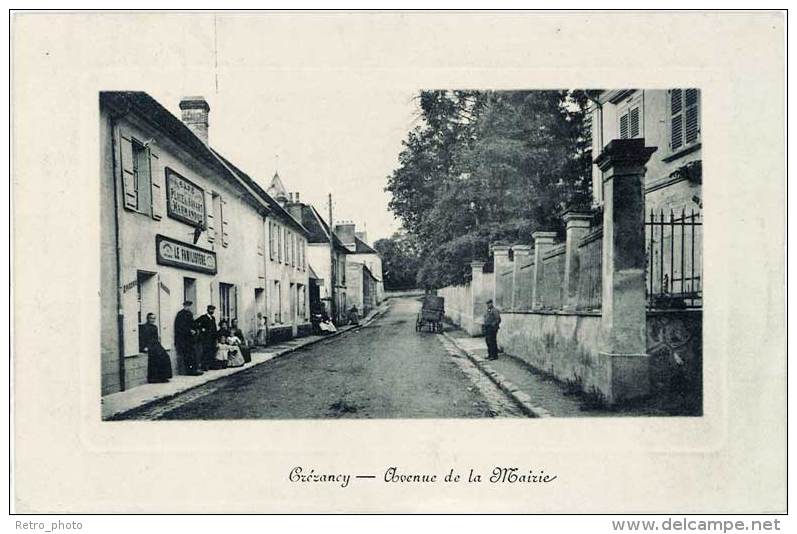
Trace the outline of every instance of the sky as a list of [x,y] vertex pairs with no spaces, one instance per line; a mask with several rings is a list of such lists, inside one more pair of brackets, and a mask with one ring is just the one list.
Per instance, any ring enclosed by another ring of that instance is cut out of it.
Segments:
[[[218,92],[203,94],[210,106],[209,143],[267,189],[276,169],[288,191],[299,193],[303,202],[313,204],[326,219],[328,215],[328,194],[332,195],[334,221],[355,221],[358,231],[366,230],[369,242],[389,236],[401,226],[388,209],[390,194],[384,191],[388,176],[397,166],[401,143],[413,125],[416,107],[411,91],[331,90],[310,86],[305,88],[280,91],[258,85],[255,79],[247,80],[246,73],[238,73],[234,84],[220,77]],[[167,90],[151,94],[165,107],[180,118],[179,101],[183,95]]]

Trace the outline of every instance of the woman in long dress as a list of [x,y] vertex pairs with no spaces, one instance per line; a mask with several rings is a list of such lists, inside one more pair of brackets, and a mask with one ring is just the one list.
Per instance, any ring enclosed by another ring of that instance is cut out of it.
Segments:
[[242,367],[245,363],[243,356],[240,349],[240,340],[234,334],[227,337],[228,352],[227,367]]
[[139,332],[139,339],[140,351],[148,354],[147,380],[151,383],[164,383],[169,381],[172,377],[172,370],[170,358],[167,352],[160,343],[158,328],[155,324],[156,318],[155,313],[148,313],[146,323],[140,325]]

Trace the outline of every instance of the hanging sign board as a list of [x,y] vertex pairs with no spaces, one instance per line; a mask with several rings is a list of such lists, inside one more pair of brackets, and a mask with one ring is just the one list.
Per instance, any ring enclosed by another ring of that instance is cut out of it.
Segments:
[[168,216],[190,225],[205,228],[206,222],[205,195],[203,189],[177,173],[170,168],[166,168],[167,210]]

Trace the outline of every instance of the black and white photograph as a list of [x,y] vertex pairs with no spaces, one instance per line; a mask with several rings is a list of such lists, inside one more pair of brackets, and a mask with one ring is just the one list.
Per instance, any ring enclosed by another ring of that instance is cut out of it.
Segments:
[[[269,93],[242,98],[231,88],[212,97],[190,96],[163,102],[144,91],[109,91],[99,93],[102,191],[102,416],[109,419],[432,418],[641,416],[700,416],[702,412],[702,162],[699,88],[639,89],[488,90],[424,89],[414,93],[341,98],[334,113],[346,118],[345,131],[369,137],[368,155],[360,155],[361,143],[327,130],[328,117],[298,137],[287,132],[291,106],[305,105],[298,119],[321,114],[331,103],[324,94],[288,95]],[[306,147],[328,138],[329,161]],[[248,112],[250,124],[222,130]],[[241,153],[247,164],[231,156],[224,144]]]
[[[691,514],[787,514],[786,12],[774,10],[516,10],[163,9],[10,11],[11,342],[9,363],[12,513],[85,515],[86,532],[107,526],[102,515],[135,516],[120,532],[163,527],[176,514],[200,531],[234,530],[260,515],[534,515],[525,527],[593,532],[693,530]],[[427,526],[433,529],[516,530],[493,519]],[[722,530],[779,530],[775,517],[756,516]],[[654,515],[641,526],[623,515]]]

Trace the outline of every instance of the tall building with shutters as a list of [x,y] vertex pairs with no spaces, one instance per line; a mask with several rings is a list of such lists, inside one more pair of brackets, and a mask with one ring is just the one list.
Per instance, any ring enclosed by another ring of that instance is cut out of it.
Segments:
[[203,313],[209,303],[216,306],[216,319],[236,319],[250,341],[267,342],[270,328],[287,326],[291,337],[307,330],[301,286],[306,287],[308,277],[297,251],[282,268],[292,271],[276,309],[270,302],[276,289],[269,284],[275,277],[268,258],[269,230],[274,220],[291,229],[293,251],[300,250],[306,243],[307,231],[275,202],[256,182],[208,145],[208,103],[199,96],[181,101],[182,121],[144,92],[102,92],[100,96],[101,184],[101,363],[103,395],[146,383],[147,356],[139,351],[138,330],[149,312],[156,314],[162,344],[170,354],[174,373],[182,372],[184,364],[174,350],[174,319],[184,300],[192,300],[195,317]]
[[[646,165],[644,187],[646,274],[647,298],[649,309],[701,308],[703,279],[702,244],[702,157],[701,115],[702,95],[698,88],[674,88],[670,89],[632,89],[603,91],[594,102],[591,115],[592,131],[592,153],[597,156],[612,139],[644,138],[646,146],[657,148]],[[603,205],[603,173],[593,164],[593,200],[597,208]]]
[[[657,213],[673,211],[678,214],[694,210],[699,211],[702,205],[701,102],[700,89],[688,88],[668,89],[635,89],[603,91],[593,104],[591,113],[592,133],[592,153],[597,156],[612,139],[644,138],[646,146],[658,147],[647,165],[645,188],[646,209]],[[593,170],[593,197],[595,205],[601,205],[603,201],[603,175],[595,164]]]

